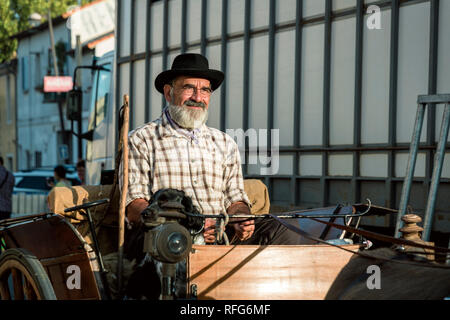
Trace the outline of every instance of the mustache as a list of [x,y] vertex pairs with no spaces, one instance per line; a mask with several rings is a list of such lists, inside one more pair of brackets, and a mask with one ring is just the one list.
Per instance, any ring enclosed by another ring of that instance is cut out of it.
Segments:
[[200,108],[205,109],[206,107],[206,105],[205,104],[201,102],[197,102],[190,100],[187,101],[183,104],[187,106],[202,107]]

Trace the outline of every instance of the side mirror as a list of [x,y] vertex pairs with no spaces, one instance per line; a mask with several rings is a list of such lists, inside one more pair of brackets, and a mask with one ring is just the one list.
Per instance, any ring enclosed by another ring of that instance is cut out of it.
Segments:
[[79,89],[73,89],[68,92],[67,97],[67,119],[70,120],[81,121],[82,103],[82,91]]

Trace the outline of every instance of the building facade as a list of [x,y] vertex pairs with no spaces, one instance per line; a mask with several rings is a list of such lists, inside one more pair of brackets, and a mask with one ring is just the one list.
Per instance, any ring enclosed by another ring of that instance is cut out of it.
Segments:
[[0,145],[0,155],[4,161],[4,166],[11,171],[15,171],[17,167],[17,146],[16,117],[16,80],[17,60],[14,60],[0,65]]
[[[71,131],[77,132],[77,123],[67,119],[66,93],[44,92],[43,83],[44,76],[54,76],[55,74],[48,22],[15,35],[18,40],[17,58],[18,62],[17,75],[17,137],[18,169],[22,170],[45,166],[54,166],[58,164],[67,163],[75,164],[80,158],[84,158],[85,140],[82,141],[81,154],[79,154],[78,139]],[[53,19],[53,33],[56,55],[59,76],[68,76],[73,77],[75,68],[78,64],[85,65],[92,65],[94,57],[114,48],[113,30],[97,34],[95,39],[85,34],[81,47],[81,61],[77,61],[75,54],[74,34],[71,22],[72,12]],[[90,71],[80,71],[77,76],[77,82],[81,84],[84,95],[88,97],[91,89],[92,80]],[[89,100],[84,98],[82,109],[82,134],[87,130]],[[88,20],[78,25],[79,30],[87,29],[92,27]],[[84,8],[74,10],[79,14]],[[90,7],[89,3],[86,7]]]

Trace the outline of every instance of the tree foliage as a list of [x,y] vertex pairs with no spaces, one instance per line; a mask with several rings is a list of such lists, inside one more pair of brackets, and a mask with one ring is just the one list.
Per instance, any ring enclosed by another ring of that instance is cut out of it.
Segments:
[[[42,17],[42,23],[47,21],[49,7],[53,18],[57,17],[67,11],[69,7],[78,4],[78,0],[0,0],[0,63],[13,57],[17,46],[17,40],[9,38],[13,35],[31,28],[31,26],[28,19],[32,13],[39,13]],[[82,0],[82,5],[92,1],[93,0]]]
[[14,12],[10,10],[10,0],[0,0],[0,62],[7,59],[11,56],[15,49],[17,45],[17,40],[10,40],[9,36],[17,32],[18,28],[17,22],[14,16]]

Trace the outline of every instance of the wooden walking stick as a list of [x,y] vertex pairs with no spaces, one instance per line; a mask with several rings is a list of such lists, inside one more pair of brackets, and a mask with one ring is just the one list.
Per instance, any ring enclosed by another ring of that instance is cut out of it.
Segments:
[[129,120],[129,96],[124,94],[123,101],[124,99],[123,116],[123,123],[120,137],[122,149],[122,164],[123,182],[121,195],[120,199],[119,210],[119,225],[118,248],[118,264],[117,268],[118,284],[118,292],[120,295],[122,291],[123,279],[123,262],[124,244],[125,222],[125,206],[128,188],[128,142]]

